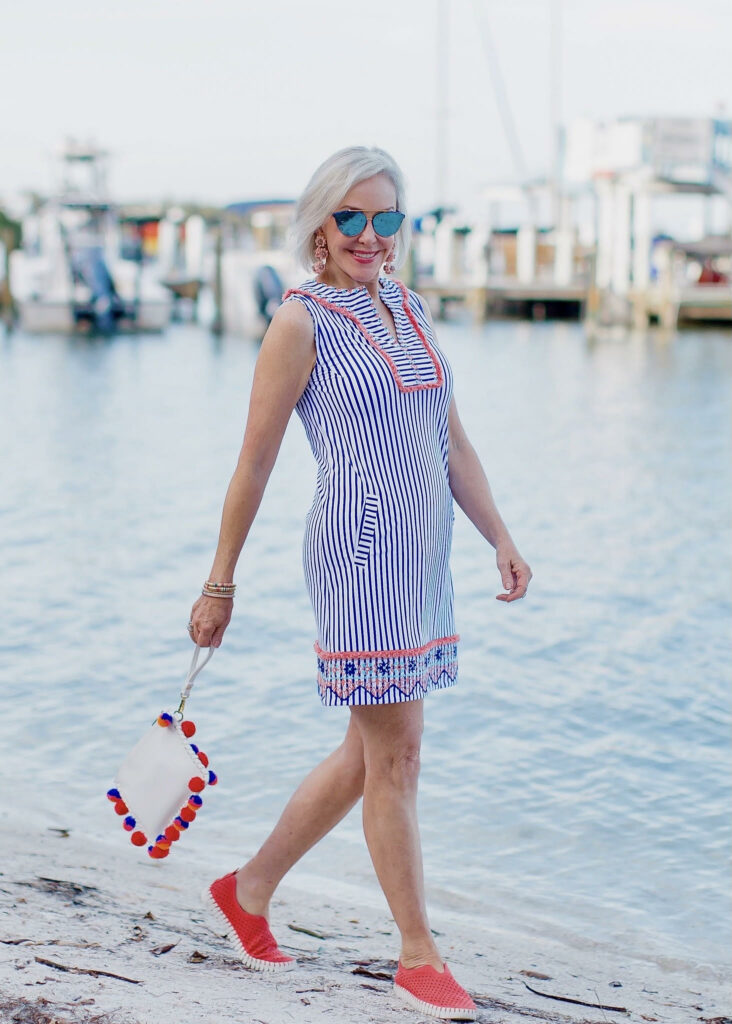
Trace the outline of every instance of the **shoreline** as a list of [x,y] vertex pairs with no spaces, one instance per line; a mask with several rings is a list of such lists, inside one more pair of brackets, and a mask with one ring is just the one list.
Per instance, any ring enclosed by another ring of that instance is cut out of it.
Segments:
[[[390,991],[399,936],[387,912],[355,900],[283,885],[272,905],[272,928],[283,948],[298,959],[297,969],[279,976],[266,976],[244,969],[200,901],[200,891],[210,879],[209,869],[184,858],[153,862],[120,839],[117,845],[78,833],[25,822],[16,817],[4,821],[4,856],[0,881],[0,1019],[21,1024],[201,1024],[223,1024],[339,1021],[348,1024],[418,1024],[428,1018],[395,1002]],[[728,980],[721,969],[684,964],[673,958],[661,963],[572,948],[553,935],[531,937],[490,928],[453,910],[431,906],[430,913],[443,956],[479,1005],[479,1021],[507,1024],[527,1020],[566,1024],[630,1019],[679,1024],[725,1018]],[[604,1009],[563,1001],[567,999],[602,1005]]]

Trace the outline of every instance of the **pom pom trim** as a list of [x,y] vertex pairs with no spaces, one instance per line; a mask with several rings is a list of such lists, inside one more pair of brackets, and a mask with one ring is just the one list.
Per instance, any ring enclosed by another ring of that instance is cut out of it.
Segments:
[[106,793],[107,799],[112,803],[115,813],[123,819],[120,823],[135,847],[147,847],[148,856],[157,860],[167,857],[173,845],[191,825],[203,803],[200,794],[207,785],[215,785],[218,780],[215,772],[209,768],[207,755],[194,743],[188,742],[197,729],[192,721],[174,717],[170,712],[164,711],[155,719],[158,726],[166,728],[172,726],[179,735],[191,762],[192,775],[189,781],[189,797],[173,820],[166,826],[153,842],[137,827],[137,820],[118,787],[112,787]]

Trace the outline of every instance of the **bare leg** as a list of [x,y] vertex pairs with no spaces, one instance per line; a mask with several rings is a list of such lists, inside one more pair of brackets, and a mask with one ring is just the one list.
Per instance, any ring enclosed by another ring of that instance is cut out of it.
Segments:
[[357,725],[362,738],[366,773],[364,786],[363,817],[364,832],[377,876],[401,935],[401,962],[408,968],[430,964],[441,972],[444,965],[430,931],[425,902],[422,858],[416,807],[420,747],[423,724],[423,701],[416,700],[397,704],[352,707],[352,719]]
[[292,866],[342,819],[361,797],[364,783],[364,757],[360,734],[351,720],[342,744],[307,776],[292,796],[275,827],[258,852],[237,872],[237,899],[246,912],[268,916],[270,899],[280,881]]

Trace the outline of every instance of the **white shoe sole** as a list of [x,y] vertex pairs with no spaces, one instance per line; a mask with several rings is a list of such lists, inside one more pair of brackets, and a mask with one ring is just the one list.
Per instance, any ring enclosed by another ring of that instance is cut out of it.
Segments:
[[275,973],[291,970],[297,965],[295,960],[278,963],[275,963],[253,957],[245,949],[228,919],[222,911],[211,894],[210,889],[206,887],[201,894],[201,899],[206,908],[213,912],[219,922],[224,928],[229,941],[244,965],[253,970],[266,973]]
[[440,1019],[451,1020],[463,1020],[472,1021],[477,1019],[478,1010],[439,1007],[419,999],[410,992],[402,987],[394,984],[394,992],[396,997],[409,1006],[423,1013]]

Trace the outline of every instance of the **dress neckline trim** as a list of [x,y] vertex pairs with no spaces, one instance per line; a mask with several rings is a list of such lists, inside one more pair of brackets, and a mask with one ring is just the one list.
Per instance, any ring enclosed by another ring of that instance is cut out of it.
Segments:
[[[363,323],[358,316],[349,310],[305,288],[293,288],[285,292],[282,301],[286,300],[289,296],[298,294],[306,296],[351,320],[370,344],[388,364],[398,389],[404,393],[441,387],[444,382],[442,368],[409,304],[407,287],[400,281],[392,280],[401,293],[402,309],[418,337],[434,368],[436,377],[434,381],[412,385],[405,384],[394,360]],[[373,305],[373,300],[365,288],[354,291],[366,291],[369,300]],[[314,284],[327,288],[331,287],[315,281]],[[354,290],[345,290],[351,295]],[[396,344],[400,344],[397,336]],[[398,331],[395,317],[395,327]],[[310,284],[309,280],[303,284]]]
[[[343,296],[356,295],[360,293],[365,293],[371,298],[368,288],[364,285],[349,289],[336,287],[320,281],[315,278],[312,278],[305,281],[300,287],[304,289],[310,286],[327,290]],[[378,289],[380,294],[388,289],[388,285],[392,282],[387,278],[379,275],[378,282]]]

